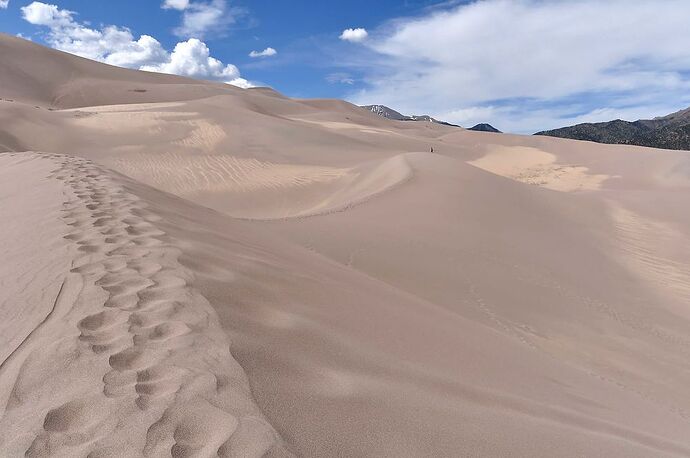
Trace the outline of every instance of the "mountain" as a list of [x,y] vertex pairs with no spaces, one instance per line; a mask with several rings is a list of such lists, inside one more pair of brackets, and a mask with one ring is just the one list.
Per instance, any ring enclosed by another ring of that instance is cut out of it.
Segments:
[[676,150],[690,150],[690,107],[669,115],[648,120],[640,120],[631,122],[618,119],[613,121],[597,123],[584,123],[573,126],[538,132],[534,135],[540,135],[590,141],[601,143],[618,144],[626,144]]
[[485,132],[500,133],[502,132],[491,125],[486,123],[480,123],[468,129],[468,130]]
[[460,126],[443,121],[438,120],[428,115],[409,115],[411,116],[404,115],[384,105],[366,105],[361,107],[383,117],[394,120],[401,121],[411,121],[430,122],[455,127],[460,127]]
[[406,116],[390,108],[383,105],[367,105],[362,107],[376,114],[386,118],[394,120],[403,121],[413,120],[411,116]]
[[[428,122],[455,127],[461,127],[461,126],[443,121],[438,120],[428,115],[404,115],[393,109],[383,105],[366,105],[361,107],[383,117],[394,120],[401,121],[411,121]],[[500,133],[502,132],[500,131],[489,124],[484,123],[480,123],[467,130]]]

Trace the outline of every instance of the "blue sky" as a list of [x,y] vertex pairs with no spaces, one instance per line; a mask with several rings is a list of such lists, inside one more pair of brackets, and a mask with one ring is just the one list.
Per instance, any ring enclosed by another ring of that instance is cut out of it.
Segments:
[[581,122],[657,117],[690,105],[690,3],[686,0],[618,0],[602,1],[495,0],[473,1],[390,0],[333,2],[300,0],[65,0],[0,0],[0,31],[21,36],[52,47],[116,65],[228,82],[241,86],[268,85],[292,97],[335,97],[361,104],[381,103],[408,114],[427,114],[466,126],[487,121],[506,131],[525,133]]
[[[202,38],[216,59],[236,65],[247,78],[254,82],[268,85],[288,95],[298,97],[342,97],[352,90],[355,82],[344,87],[333,82],[332,74],[342,72],[338,64],[338,54],[329,54],[330,48],[337,48],[338,53],[347,53],[349,45],[338,38],[346,28],[359,28],[372,29],[389,19],[394,17],[418,14],[426,8],[443,2],[424,0],[390,0],[334,2],[299,0],[265,0],[225,1],[226,15],[234,18],[232,22],[199,36],[194,34],[178,35],[174,32],[181,22],[181,12],[171,8],[163,9],[164,0],[47,0],[43,3],[74,12],[74,19],[95,29],[109,25],[129,28],[135,38],[144,34],[153,36],[167,49],[172,49],[179,40],[195,37]],[[7,10],[0,10],[0,31],[11,34],[20,34],[37,42],[50,45],[46,39],[47,28],[31,24],[24,19],[21,8],[34,2],[25,0],[10,0]],[[269,46],[279,51],[271,58],[252,59],[247,55],[252,51],[262,51]],[[212,3],[210,0],[189,3]]]

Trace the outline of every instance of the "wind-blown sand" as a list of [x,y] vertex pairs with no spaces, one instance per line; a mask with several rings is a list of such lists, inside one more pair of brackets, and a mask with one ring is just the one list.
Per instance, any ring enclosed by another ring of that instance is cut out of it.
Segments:
[[690,456],[690,212],[690,153],[532,137],[487,134],[432,124],[389,121],[341,101],[289,99],[267,89],[252,90],[107,67],[10,37],[0,38],[0,163],[0,358],[0,455],[7,456],[569,456]]

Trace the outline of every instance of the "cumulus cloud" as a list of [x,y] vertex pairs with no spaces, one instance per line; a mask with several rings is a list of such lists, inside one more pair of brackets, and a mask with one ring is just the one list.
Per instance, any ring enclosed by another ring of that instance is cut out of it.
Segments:
[[341,40],[353,42],[361,42],[365,40],[368,36],[368,32],[363,28],[349,28],[344,30],[339,37]]
[[80,56],[118,66],[158,72],[176,74],[195,78],[221,81],[244,87],[252,84],[241,78],[238,68],[231,64],[225,64],[210,55],[210,50],[203,41],[193,38],[177,44],[172,52],[168,52],[157,39],[148,35],[141,35],[137,40],[129,29],[115,26],[108,26],[98,29],[93,29],[74,19],[75,12],[60,9],[55,5],[35,1],[21,9],[24,19],[32,24],[47,27],[48,31],[46,41],[54,48]]
[[165,0],[162,5],[163,10],[164,9],[173,9],[182,11],[186,9],[189,5],[189,0]]
[[68,10],[61,10],[56,5],[34,2],[21,9],[24,19],[30,23],[36,25],[44,26],[49,29],[47,40],[51,46],[57,49],[84,57],[115,65],[134,68],[163,60],[167,57],[167,53],[156,39],[147,35],[142,35],[136,41],[130,30],[113,26],[107,26],[99,30],[90,28],[74,20],[74,13]]
[[73,25],[73,21],[72,16],[74,13],[68,10],[60,10],[56,5],[41,3],[43,2],[34,2],[21,8],[24,19],[32,24],[53,27],[65,27]]
[[257,87],[257,85],[243,78],[239,77],[226,82],[229,84],[245,89],[256,87]]
[[[684,0],[667,0],[662,7],[654,0],[612,0],[605,2],[590,0],[571,2],[532,0],[486,0],[429,12],[420,17],[398,19],[385,25],[376,36],[365,41],[367,51],[376,53],[375,65],[359,61],[369,86],[350,97],[357,103],[382,103],[407,112],[429,112],[438,116],[455,113],[457,117],[449,121],[477,119],[467,113],[497,117],[496,124],[512,124],[517,131],[526,132],[559,126],[588,113],[622,116],[645,111],[630,108],[631,95],[643,93],[651,97],[634,101],[639,108],[679,107],[679,103],[690,103],[690,28],[686,26],[690,11],[690,3]],[[533,120],[525,114],[530,110],[547,117]],[[513,115],[521,117],[522,121],[507,119]]]
[[277,54],[277,52],[274,48],[268,47],[261,51],[256,51],[254,50],[249,53],[249,56],[253,58],[266,57],[268,57],[273,56]]
[[4,9],[8,8],[9,2],[9,0],[0,0],[0,9]]
[[236,66],[229,64],[225,65],[220,61],[210,56],[210,51],[206,44],[198,39],[192,38],[185,42],[181,42],[176,45],[173,51],[164,62],[153,65],[146,65],[141,68],[142,70],[174,74],[198,78],[208,78],[216,80],[231,81],[239,78],[240,73]]

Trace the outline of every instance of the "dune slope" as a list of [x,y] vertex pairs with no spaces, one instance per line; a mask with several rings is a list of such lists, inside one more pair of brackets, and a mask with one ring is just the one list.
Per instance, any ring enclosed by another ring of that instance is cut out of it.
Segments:
[[[395,455],[432,456],[464,449],[469,442],[477,453],[533,455],[555,446],[564,457],[602,452],[627,456],[686,455],[684,416],[671,414],[659,404],[534,350],[528,339],[518,339],[432,303],[279,240],[253,228],[109,173],[89,162],[65,156],[23,153],[3,157],[3,172],[19,180],[47,181],[43,198],[63,207],[50,225],[60,227],[72,261],[56,294],[45,297],[32,318],[34,326],[2,366],[4,451],[31,456],[51,456],[93,452],[105,457],[127,454],[252,456],[286,454],[281,437],[300,455]],[[250,375],[252,391],[233,354]],[[58,182],[63,195],[49,191]],[[633,414],[641,408],[647,413],[643,419]],[[259,412],[254,396],[271,423]],[[371,427],[382,432],[369,437]],[[470,419],[479,416],[481,428]],[[498,374],[511,373],[508,381]]]
[[458,456],[690,456],[690,269],[690,156],[685,152],[467,131],[431,123],[393,122],[339,100],[293,100],[266,89],[246,90],[170,76],[117,69],[0,35],[0,215],[0,253],[5,262],[0,269],[0,455],[19,456]]
[[[48,276],[32,277],[31,287],[34,292],[45,292],[33,310],[21,307],[19,295],[2,296],[4,312],[13,305],[26,315],[18,324],[26,329],[13,342],[0,369],[2,412],[0,446],[6,456],[161,456],[169,453],[175,456],[261,456],[272,450],[280,455],[279,437],[254,404],[244,372],[228,351],[228,342],[208,301],[190,286],[191,273],[178,262],[180,252],[155,225],[157,217],[146,210],[146,204],[88,161],[62,156],[26,153],[0,156],[3,182],[25,182],[40,189],[38,203],[62,209],[43,219],[42,232],[62,230],[61,262],[69,265],[50,266]],[[39,270],[53,247],[42,245],[52,238],[41,237],[38,246],[23,242],[23,260],[29,272]],[[19,198],[3,198],[3,210],[22,203]],[[3,337],[12,331],[13,319],[3,323]],[[25,240],[36,235],[21,234]]]

